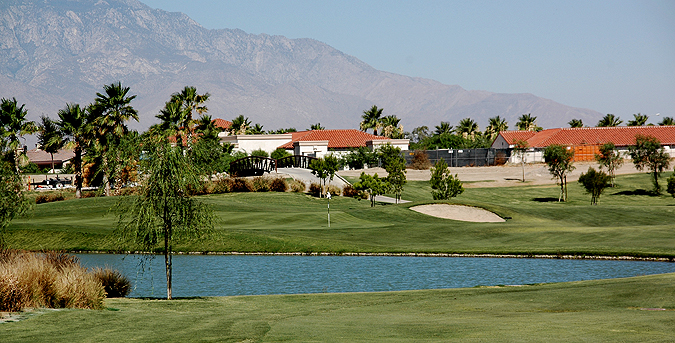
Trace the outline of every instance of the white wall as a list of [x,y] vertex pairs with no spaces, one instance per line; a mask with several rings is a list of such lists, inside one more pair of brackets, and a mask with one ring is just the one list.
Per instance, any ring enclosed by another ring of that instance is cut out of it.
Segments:
[[229,143],[234,145],[234,151],[241,151],[250,154],[252,151],[261,149],[270,154],[280,146],[292,141],[292,134],[253,135],[227,135],[222,133],[218,135],[222,143]]

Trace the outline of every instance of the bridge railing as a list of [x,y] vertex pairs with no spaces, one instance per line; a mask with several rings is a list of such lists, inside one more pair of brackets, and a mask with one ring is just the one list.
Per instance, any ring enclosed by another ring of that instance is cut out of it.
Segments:
[[309,156],[299,155],[291,155],[293,156],[288,156],[277,160],[277,168],[289,168],[287,167],[302,168],[309,169],[309,165],[312,160],[316,160],[318,158]]
[[236,177],[251,176],[259,176],[266,172],[276,171],[279,168],[287,168],[289,167],[309,169],[309,163],[318,158],[301,155],[292,155],[279,159],[275,159],[258,156],[250,156],[236,160],[230,163],[230,174]]

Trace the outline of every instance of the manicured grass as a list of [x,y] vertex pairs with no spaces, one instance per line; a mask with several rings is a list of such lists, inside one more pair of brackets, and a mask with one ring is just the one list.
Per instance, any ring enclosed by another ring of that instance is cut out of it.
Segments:
[[[178,243],[175,248],[180,251],[304,252],[423,252],[622,255],[675,257],[675,199],[667,195],[657,197],[645,194],[651,187],[649,176],[644,173],[617,177],[618,188],[607,190],[601,197],[597,206],[590,206],[590,197],[576,181],[569,184],[569,203],[558,203],[558,186],[524,186],[504,188],[467,188],[464,193],[448,202],[483,207],[509,219],[504,223],[471,223],[434,218],[409,210],[409,206],[433,202],[427,182],[413,181],[408,183],[403,193],[403,199],[413,200],[412,204],[368,206],[370,202],[341,197],[331,199],[331,228],[326,227],[327,200],[296,193],[242,193],[204,196],[200,198],[212,205],[220,219],[212,235],[205,240]],[[117,241],[113,233],[117,218],[110,211],[119,198],[90,198],[37,205],[29,217],[14,220],[5,233],[10,247],[27,249],[100,250],[135,250],[139,247]]]
[[38,341],[61,342],[123,342],[132,341],[155,342],[218,341],[235,342],[402,342],[420,341],[429,342],[671,342],[675,336],[675,273],[631,278],[511,287],[365,293],[199,298],[173,300],[123,299],[107,299],[107,310],[61,310],[32,315],[19,322],[0,324],[0,342],[29,342]]

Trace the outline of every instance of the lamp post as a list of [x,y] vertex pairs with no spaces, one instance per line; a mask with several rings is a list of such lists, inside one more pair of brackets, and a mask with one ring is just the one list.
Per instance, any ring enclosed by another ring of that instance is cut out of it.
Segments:
[[329,191],[328,193],[327,191],[326,196],[328,200],[328,227],[330,227],[330,203],[331,195]]

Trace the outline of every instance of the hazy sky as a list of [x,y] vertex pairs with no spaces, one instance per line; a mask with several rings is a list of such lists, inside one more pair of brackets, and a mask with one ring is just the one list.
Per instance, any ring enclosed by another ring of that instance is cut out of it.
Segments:
[[466,89],[508,93],[530,93],[568,105],[616,114],[626,121],[635,113],[649,114],[651,123],[659,122],[663,116],[675,117],[675,1],[474,1],[399,1],[241,0],[140,0],[153,8],[185,13],[205,27],[211,29],[236,28],[255,34],[281,35],[291,38],[312,38],[323,42],[380,70],[411,76],[429,78],[448,84],[457,84]]

